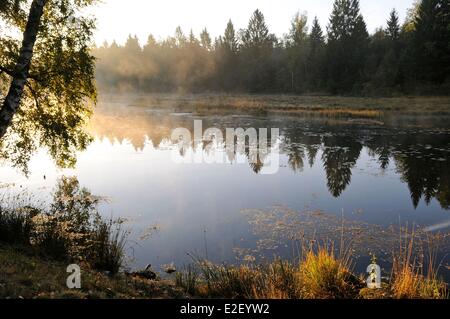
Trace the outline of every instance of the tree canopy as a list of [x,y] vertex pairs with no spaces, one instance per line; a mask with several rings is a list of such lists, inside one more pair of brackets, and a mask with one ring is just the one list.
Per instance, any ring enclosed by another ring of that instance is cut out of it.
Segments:
[[[0,141],[0,156],[11,161],[13,165],[26,171],[29,158],[39,147],[45,147],[59,166],[67,167],[75,163],[74,152],[85,148],[92,139],[85,130],[85,125],[92,112],[97,95],[94,78],[95,68],[95,59],[91,54],[94,19],[81,15],[81,10],[93,4],[96,0],[48,0],[40,2],[45,4],[34,44],[32,58],[18,109],[5,135]],[[4,103],[12,80],[17,74],[17,67],[24,44],[19,34],[24,32],[31,17],[31,10],[36,1],[20,0],[7,0],[0,3],[0,19],[8,28],[0,29],[0,105]]]

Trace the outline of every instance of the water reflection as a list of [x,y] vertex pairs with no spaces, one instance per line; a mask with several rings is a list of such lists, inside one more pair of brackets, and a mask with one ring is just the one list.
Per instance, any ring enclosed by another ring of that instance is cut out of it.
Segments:
[[[224,137],[226,128],[267,128],[276,127],[281,129],[280,153],[287,158],[287,165],[293,172],[301,174],[307,164],[312,168],[317,160],[321,161],[326,178],[326,185],[331,195],[336,198],[340,197],[352,182],[352,174],[364,148],[372,159],[376,161],[381,174],[392,166],[402,179],[408,185],[413,205],[416,209],[422,198],[427,205],[435,198],[444,210],[450,208],[450,132],[448,128],[439,126],[427,129],[419,125],[409,126],[369,123],[358,123],[346,121],[271,116],[265,118],[234,115],[210,116],[197,116],[190,114],[176,114],[165,111],[131,108],[119,112],[117,108],[111,109],[105,108],[97,113],[91,125],[92,132],[99,138],[122,143],[126,141],[131,143],[137,152],[143,151],[147,146],[162,149],[173,147],[174,143],[170,139],[173,128],[182,127],[187,128],[193,136],[194,119],[203,119],[203,128],[216,127],[222,130]],[[209,147],[209,141],[205,141],[200,149],[191,144],[189,152],[209,152],[222,152],[230,164],[236,163],[238,156],[245,156],[251,170],[256,174],[260,173],[265,164],[268,153],[257,152],[257,158],[249,158],[253,155],[248,144],[242,150],[236,149],[230,152],[222,145],[218,145],[214,148]],[[186,156],[186,150],[182,150],[179,156]],[[268,145],[270,149],[271,139],[268,135]]]

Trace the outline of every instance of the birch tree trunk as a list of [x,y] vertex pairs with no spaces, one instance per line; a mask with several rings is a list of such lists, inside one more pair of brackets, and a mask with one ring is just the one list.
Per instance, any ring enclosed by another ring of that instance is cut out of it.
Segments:
[[45,4],[46,4],[47,0],[33,0],[31,6],[25,30],[23,34],[23,40],[18,60],[13,73],[13,78],[7,95],[0,111],[0,139],[2,139],[6,133],[8,128],[11,124],[13,118],[19,109],[21,99],[29,74],[30,64],[33,56],[33,52]]

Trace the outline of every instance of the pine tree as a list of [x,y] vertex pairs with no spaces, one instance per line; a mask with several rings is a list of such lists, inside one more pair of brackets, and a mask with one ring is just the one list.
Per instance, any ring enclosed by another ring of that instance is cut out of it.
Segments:
[[150,34],[147,39],[147,41],[146,46],[149,47],[155,47],[157,44],[157,42],[155,38],[152,34]]
[[211,38],[206,28],[205,28],[200,35],[201,43],[202,47],[209,51],[210,49],[211,51],[212,46],[211,42]]
[[187,42],[186,36],[184,34],[180,26],[179,26],[176,28],[175,35],[176,46],[180,48],[185,46]]
[[235,31],[231,18],[228,23],[224,34],[223,41],[223,45],[230,51],[234,53],[237,53],[238,49],[238,43],[236,37]]
[[311,32],[309,36],[310,50],[308,59],[308,63],[310,66],[309,88],[313,90],[317,90],[321,88],[323,80],[323,73],[324,55],[325,41],[322,29],[320,25],[317,17],[315,17],[313,21]]
[[450,5],[448,0],[423,0],[420,4],[415,22],[414,39],[414,47],[416,52],[415,57],[417,65],[416,69],[419,79],[426,81],[433,82],[437,84],[443,83],[448,77],[450,58],[450,47],[449,43],[450,35]]
[[398,41],[400,36],[400,28],[399,19],[397,11],[393,9],[390,14],[390,18],[387,22],[387,27],[385,31],[386,34],[388,38],[392,41]]
[[311,50],[314,51],[324,46],[325,42],[323,32],[317,17],[315,17],[313,21],[313,23],[309,39],[310,39]]
[[247,29],[243,30],[242,35],[242,45],[240,59],[240,69],[244,86],[251,92],[262,92],[271,90],[275,77],[271,59],[273,51],[274,36],[270,34],[263,14],[258,10],[256,10],[250,19]]
[[139,41],[136,35],[134,36],[129,35],[125,44],[125,48],[128,52],[133,53],[142,51],[140,46]]
[[332,92],[335,93],[357,89],[363,79],[363,71],[367,52],[368,40],[368,34],[366,25],[360,12],[358,0],[335,0],[328,28],[328,43],[327,62],[329,81],[329,87]]
[[257,9],[253,14],[249,21],[248,28],[243,32],[242,39],[243,46],[248,48],[263,47],[272,45],[271,41],[272,39],[269,33],[268,27],[265,21],[264,16],[261,11]]
[[198,46],[199,44],[199,42],[194,33],[192,29],[190,30],[189,39],[189,44],[192,46]]

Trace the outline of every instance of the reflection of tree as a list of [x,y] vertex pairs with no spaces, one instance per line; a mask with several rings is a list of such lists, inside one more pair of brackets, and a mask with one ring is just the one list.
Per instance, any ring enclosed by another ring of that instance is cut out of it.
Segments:
[[259,146],[258,146],[254,149],[246,143],[245,148],[245,152],[249,165],[253,171],[254,173],[259,174],[264,166],[264,162],[267,156],[267,152],[259,148]]
[[442,208],[446,209],[450,209],[450,171],[447,163],[444,170],[441,175],[440,185],[436,188],[438,189],[437,193],[436,198],[439,202]]
[[318,135],[313,135],[307,134],[304,129],[296,127],[297,128],[289,128],[284,131],[284,145],[283,150],[287,153],[288,159],[288,163],[292,170],[297,172],[301,172],[304,167],[304,160],[307,156],[308,164],[312,167],[314,164],[314,162],[321,144],[321,137]]
[[366,144],[369,149],[369,155],[374,157],[378,157],[378,161],[380,165],[380,167],[384,170],[388,168],[390,162],[391,152],[392,136],[388,135],[377,135],[369,139]]
[[349,137],[337,136],[325,137],[324,140],[324,151],[322,157],[323,164],[326,172],[328,188],[334,197],[339,197],[341,194],[350,183],[352,174],[351,170],[355,165],[360,155],[362,148],[362,144]]
[[259,174],[264,166],[264,162],[261,159],[259,155],[258,154],[255,162],[250,162],[249,164],[252,169],[255,172],[253,173]]
[[417,207],[422,196],[427,204],[429,204],[433,198],[436,198],[444,209],[450,209],[450,171],[447,161],[440,161],[435,158],[426,157],[408,156],[395,156],[398,172],[402,175],[402,179],[408,184],[414,206]]
[[105,111],[96,113],[93,118],[90,125],[90,129],[95,136],[102,138],[106,138],[111,141],[117,140],[121,144],[126,141],[130,142],[136,151],[142,151],[145,146],[147,136],[156,148],[161,144],[163,140],[170,138],[172,124],[176,126],[168,118],[152,116],[143,116],[139,113],[135,114],[129,111],[125,114],[122,114],[120,109],[117,110],[108,112]]
[[316,144],[312,144],[310,145],[306,145],[307,154],[309,166],[313,168],[315,160],[320,147],[320,145]]
[[371,153],[379,158],[380,164],[382,168],[386,168],[390,157],[394,158],[397,171],[401,176],[402,180],[408,184],[413,204],[416,208],[423,197],[426,204],[430,204],[431,200],[435,197],[444,209],[450,209],[450,170],[448,162],[448,155],[445,150],[448,146],[447,136],[432,134],[427,134],[422,132],[411,134],[409,131],[408,134],[384,134],[371,139],[368,143]]
[[303,146],[293,145],[288,147],[289,150],[288,155],[288,162],[291,169],[295,172],[299,172],[303,171],[304,165],[303,159],[305,155]]

